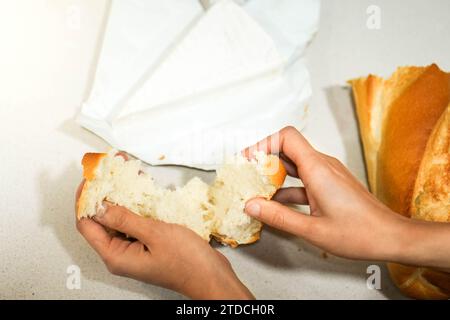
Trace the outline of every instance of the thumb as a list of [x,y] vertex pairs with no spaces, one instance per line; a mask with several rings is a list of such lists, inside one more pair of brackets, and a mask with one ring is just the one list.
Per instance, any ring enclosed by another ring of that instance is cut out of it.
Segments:
[[308,215],[293,210],[275,201],[266,200],[262,198],[255,198],[247,201],[245,208],[245,212],[250,216],[277,229],[299,236],[306,237],[311,233],[312,225],[318,222],[316,217],[312,217]]
[[151,219],[140,216],[128,210],[127,208],[111,204],[105,201],[103,203],[103,210],[99,210],[94,217],[95,221],[110,229],[120,232],[139,240],[145,243],[151,235],[154,221]]

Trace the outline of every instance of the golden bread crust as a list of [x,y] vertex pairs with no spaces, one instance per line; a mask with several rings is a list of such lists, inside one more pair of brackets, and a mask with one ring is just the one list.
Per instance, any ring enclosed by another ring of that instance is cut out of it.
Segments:
[[83,157],[82,161],[83,171],[83,175],[86,180],[89,181],[93,180],[95,177],[95,172],[100,162],[107,154],[105,153],[86,153]]
[[277,190],[283,185],[287,174],[286,170],[281,160],[278,156],[272,155],[268,155],[268,160],[264,165],[264,173],[269,179],[270,183],[274,185],[275,186]]
[[[370,188],[377,197],[394,211],[403,215],[423,220],[449,222],[448,198],[450,186],[450,148],[449,116],[450,90],[450,74],[443,72],[434,64],[427,67],[401,67],[387,80],[374,76],[351,80],[361,136],[363,144]],[[407,296],[420,299],[450,299],[450,274],[424,268],[410,267],[389,263],[389,271],[394,282]]]
[[376,190],[376,158],[379,142],[375,134],[371,128],[372,116],[373,113],[372,106],[375,105],[378,98],[383,87],[383,79],[372,75],[370,75],[366,78],[361,78],[348,81],[352,85],[357,116],[359,121],[359,126],[361,134],[361,138],[363,143],[364,152],[368,178],[371,190]]
[[360,133],[363,144],[365,158],[370,189],[375,193],[377,182],[377,157],[382,138],[383,123],[390,108],[392,103],[415,81],[419,78],[426,69],[425,67],[399,67],[389,80],[373,75],[367,77],[354,79],[349,81],[352,86],[355,104],[359,125]]
[[429,139],[416,181],[413,196],[411,200],[411,216],[416,219],[440,222],[450,222],[450,103],[442,115]]
[[247,242],[243,243],[238,243],[235,239],[229,238],[220,234],[214,233],[212,235],[215,240],[223,244],[228,245],[232,248],[235,248],[243,244],[251,244],[259,240],[261,233],[262,227],[261,225],[261,229],[253,234],[252,236]]
[[425,70],[418,79],[411,84],[390,106],[383,124],[383,138],[378,152],[377,171],[377,185],[376,196],[396,212],[409,216],[412,195],[420,164],[424,155],[427,143],[433,129],[450,101],[450,78],[436,66],[432,65]]
[[417,299],[440,300],[445,300],[450,297],[449,278],[448,273],[441,272],[424,268],[411,267],[393,263],[389,263],[388,268],[391,278],[398,288],[406,295],[412,298]]
[[82,218],[82,212],[84,212],[84,208],[86,204],[86,193],[89,187],[90,181],[92,181],[95,177],[96,170],[100,163],[103,158],[108,155],[105,153],[86,153],[83,157],[82,161],[83,171],[83,176],[85,180],[84,184],[79,197],[76,203],[76,214],[78,220]]
[[[212,233],[212,237],[218,242],[222,243],[222,244],[230,246],[231,248],[235,248],[239,246],[239,243],[235,240],[231,238],[229,238],[223,235],[216,233]],[[252,242],[254,242],[258,240],[257,238],[256,240]],[[250,241],[249,243],[251,243]]]

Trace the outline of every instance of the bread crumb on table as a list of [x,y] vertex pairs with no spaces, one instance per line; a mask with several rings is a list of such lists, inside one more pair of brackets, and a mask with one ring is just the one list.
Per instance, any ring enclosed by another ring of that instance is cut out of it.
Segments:
[[164,160],[165,159],[165,155],[161,155],[158,159],[159,160]]

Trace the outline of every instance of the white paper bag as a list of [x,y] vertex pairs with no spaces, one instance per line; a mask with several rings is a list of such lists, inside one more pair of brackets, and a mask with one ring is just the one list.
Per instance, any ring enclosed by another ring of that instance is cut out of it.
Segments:
[[113,1],[98,63],[93,87],[89,98],[83,105],[78,120],[80,124],[103,138],[114,147],[128,152],[150,164],[175,164],[213,170],[227,155],[232,154],[287,125],[303,127],[306,115],[305,110],[311,91],[308,72],[301,58],[303,51],[317,29],[320,0],[253,0],[233,2],[229,0],[211,1],[183,0],[129,0]]

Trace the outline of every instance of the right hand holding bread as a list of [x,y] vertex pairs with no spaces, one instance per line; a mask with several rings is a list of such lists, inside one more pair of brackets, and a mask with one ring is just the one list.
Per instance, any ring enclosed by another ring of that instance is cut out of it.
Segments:
[[[248,201],[246,205],[247,214],[269,225],[296,235],[333,254],[352,259],[382,260],[409,264],[450,269],[450,225],[413,220],[396,214],[380,202],[336,159],[316,151],[295,128],[289,127],[245,150],[247,156],[253,148],[270,153],[280,153],[280,158],[285,159],[285,166],[289,175],[300,178],[305,186],[280,189],[274,196],[274,201],[257,198]],[[280,203],[309,204],[311,215],[302,214]],[[411,239],[421,239],[421,242],[411,242]]]

